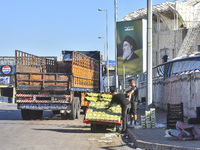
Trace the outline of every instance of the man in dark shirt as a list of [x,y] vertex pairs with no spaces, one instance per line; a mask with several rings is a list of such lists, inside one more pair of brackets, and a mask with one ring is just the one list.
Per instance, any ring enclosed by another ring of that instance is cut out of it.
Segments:
[[129,101],[126,99],[124,94],[117,94],[117,92],[113,91],[112,94],[113,98],[112,96],[112,100],[111,102],[106,109],[106,110],[110,108],[111,107],[113,103],[117,103],[117,104],[121,105],[122,111],[122,124],[123,122],[122,127],[122,132],[125,132],[127,129],[128,116],[126,115],[129,113],[127,113],[129,110],[131,106]]
[[130,97],[131,106],[130,113],[131,116],[130,119],[131,117],[130,121],[131,121],[130,123],[131,125],[134,117],[134,125],[136,125],[137,117],[137,101],[138,93],[138,89],[135,84],[135,81],[133,79],[129,79],[129,86],[131,86],[131,89],[125,92],[128,94],[126,95]]

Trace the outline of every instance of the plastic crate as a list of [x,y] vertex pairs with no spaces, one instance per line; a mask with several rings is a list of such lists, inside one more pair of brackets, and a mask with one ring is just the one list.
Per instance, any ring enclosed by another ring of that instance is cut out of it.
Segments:
[[183,114],[183,103],[177,104],[169,104],[168,102],[167,109],[168,107],[167,122],[167,128],[170,129],[175,129],[176,127],[177,120],[178,121],[182,121],[182,122],[184,121]]

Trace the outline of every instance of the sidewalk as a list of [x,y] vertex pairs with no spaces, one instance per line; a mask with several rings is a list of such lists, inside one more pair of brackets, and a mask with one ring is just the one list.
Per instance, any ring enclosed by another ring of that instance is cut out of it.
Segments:
[[[129,137],[131,138],[136,147],[140,148],[144,148],[148,150],[200,150],[200,140],[180,141],[177,139],[173,137],[165,137],[166,134],[165,133],[167,124],[166,115],[167,117],[167,112],[165,111],[163,111],[158,108],[156,108],[156,128],[152,129],[141,129],[143,128],[138,129],[132,128],[134,127],[129,127],[128,130]],[[138,121],[137,121],[140,125],[140,116],[145,114],[145,110],[146,106],[144,105],[139,105],[138,108]],[[200,134],[200,125],[198,124],[199,125],[194,125],[196,131]],[[184,121],[187,125],[187,120],[185,117]]]

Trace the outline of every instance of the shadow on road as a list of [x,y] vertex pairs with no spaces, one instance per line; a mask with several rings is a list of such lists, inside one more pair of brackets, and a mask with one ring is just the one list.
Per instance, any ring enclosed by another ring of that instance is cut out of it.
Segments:
[[98,133],[114,133],[110,130],[112,130],[112,128],[108,128],[107,126],[102,126],[104,125],[99,126],[96,130],[92,132],[90,126],[86,125],[66,125],[61,127],[65,129],[36,129],[36,128],[33,130],[50,131],[56,132],[67,133],[95,133],[93,134]]
[[82,128],[84,129],[35,129],[33,130],[45,131],[49,131],[63,133],[91,133],[90,130],[86,129]]
[[[124,149],[124,147],[128,145],[124,144],[121,144],[123,145],[115,146],[111,146],[101,147],[102,149],[109,150],[119,150]],[[134,147],[130,147],[130,149],[132,148]]]
[[17,110],[0,110],[0,120],[22,120],[21,113],[21,111]]
[[[22,120],[21,114],[21,110],[17,110],[16,108],[16,110],[6,109],[1,109],[0,112],[0,120]],[[54,114],[50,111],[44,111],[43,113],[43,117],[44,119],[42,120],[54,120],[56,119],[52,117],[53,115]]]

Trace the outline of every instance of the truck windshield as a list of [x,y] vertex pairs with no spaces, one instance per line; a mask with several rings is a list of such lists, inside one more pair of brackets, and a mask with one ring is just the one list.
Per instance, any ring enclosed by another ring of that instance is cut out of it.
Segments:
[[72,53],[67,53],[69,54],[64,54],[63,59],[65,61],[72,61]]

